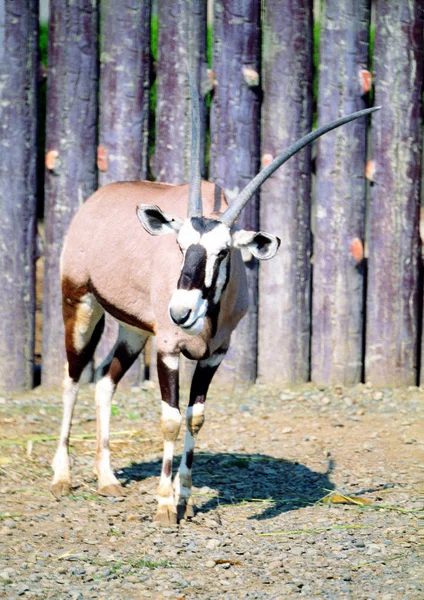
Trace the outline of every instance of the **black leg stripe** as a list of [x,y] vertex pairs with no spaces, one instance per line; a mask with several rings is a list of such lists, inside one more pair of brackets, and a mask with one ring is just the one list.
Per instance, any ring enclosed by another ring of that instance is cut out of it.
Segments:
[[179,374],[178,370],[173,370],[169,369],[158,353],[157,362],[157,367],[158,375],[162,398],[171,408],[179,408]]
[[192,469],[193,459],[194,455],[194,451],[193,450],[189,450],[186,455],[186,465],[188,469]]
[[172,472],[172,461],[167,459],[167,460],[164,461],[163,466],[163,472],[166,477],[170,477]]

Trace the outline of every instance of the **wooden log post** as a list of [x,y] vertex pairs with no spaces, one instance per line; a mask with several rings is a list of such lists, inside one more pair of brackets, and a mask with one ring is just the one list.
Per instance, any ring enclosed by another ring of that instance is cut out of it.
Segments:
[[[210,178],[224,190],[227,199],[230,203],[259,170],[260,137],[259,130],[260,104],[260,0],[216,0],[214,4],[213,49],[213,68],[215,83],[211,115]],[[257,373],[258,281],[258,262],[252,258],[246,265],[249,289],[249,311],[233,334],[230,350],[216,378],[234,384],[238,381],[251,382],[255,381]],[[258,196],[250,200],[238,221],[238,226],[258,231],[259,221]]]
[[35,288],[36,194],[37,189],[36,166],[38,47],[38,0],[28,0],[24,2],[15,2],[11,0],[0,0],[0,185],[1,207],[0,230],[0,389],[3,394],[30,388],[33,383],[34,351]]
[[[195,0],[161,0],[158,4],[158,55],[156,69],[156,127],[155,148],[152,164],[152,170],[156,179],[161,182],[176,184],[181,184],[189,181],[191,136],[191,109],[186,64],[188,64],[196,86],[204,95],[208,88],[208,79],[206,56],[206,3]],[[206,115],[205,101],[200,101],[202,139],[204,138]],[[204,140],[201,147],[202,172],[204,170]]]
[[[365,166],[366,158],[367,119],[361,118],[320,138],[317,143],[314,237],[311,377],[313,382],[320,385],[335,383],[350,385],[361,381],[363,370],[364,298],[364,251],[366,192]],[[320,57],[318,99],[318,126],[322,125],[343,115],[366,108],[370,82],[368,62],[370,19],[370,0],[327,0],[324,5],[320,33]]]
[[[113,0],[102,0],[101,26],[99,144],[97,158],[100,185],[118,181],[142,180],[147,178],[148,132],[150,61],[150,0],[133,0],[122,4]],[[105,329],[96,354],[96,364],[100,363],[108,354],[113,346],[117,337],[118,326],[114,320],[107,315]],[[140,361],[137,361],[123,379],[129,383],[137,383],[140,377]]]
[[[259,310],[259,376],[262,381],[303,382],[309,379],[310,309],[310,202],[311,180],[311,148],[307,147],[276,172],[261,188],[260,228],[281,237],[281,246],[273,261],[260,263]],[[261,135],[262,141],[261,156],[264,167],[285,148],[312,129],[312,1],[296,0],[267,0],[263,23],[263,98]]]
[[49,33],[49,68],[47,94],[46,172],[45,189],[45,238],[46,242],[43,317],[43,338],[42,383],[46,385],[56,385],[63,379],[65,360],[59,267],[60,256],[64,235],[76,210],[96,189],[97,180],[96,157],[97,139],[98,47],[98,19],[97,4],[89,0],[52,0]]
[[374,183],[371,192],[366,341],[366,379],[376,385],[395,386],[415,385],[417,381],[418,341],[418,297],[420,249],[419,240],[419,214],[422,142],[423,46],[423,4],[414,0],[377,0],[375,4],[376,17],[374,55],[375,104],[383,107],[372,119],[372,158],[374,165]]
[[[189,181],[191,152],[191,106],[186,64],[192,74],[196,89],[200,90],[200,123],[201,137],[200,152],[201,172],[203,177],[205,166],[206,94],[210,91],[210,79],[207,66],[206,50],[207,24],[206,15],[207,3],[196,0],[161,0],[158,4],[158,46],[156,70],[155,150],[151,160],[151,170],[156,180],[164,183],[181,184]],[[181,358],[181,382],[186,385],[191,379],[194,362]],[[156,367],[155,344],[150,343],[150,366],[149,379],[156,380]]]

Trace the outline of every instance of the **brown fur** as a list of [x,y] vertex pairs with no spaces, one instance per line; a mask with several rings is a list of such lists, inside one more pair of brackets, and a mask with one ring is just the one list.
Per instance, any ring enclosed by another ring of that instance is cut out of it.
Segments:
[[89,291],[87,286],[75,286],[66,276],[62,280],[62,290],[63,296],[62,305],[62,309],[65,327],[65,342],[69,368],[69,375],[74,381],[78,381],[84,369],[90,361],[93,355],[104,329],[104,316],[101,316],[94,329],[93,333],[84,348],[75,348],[74,337],[75,329],[78,322],[78,316],[81,300]]

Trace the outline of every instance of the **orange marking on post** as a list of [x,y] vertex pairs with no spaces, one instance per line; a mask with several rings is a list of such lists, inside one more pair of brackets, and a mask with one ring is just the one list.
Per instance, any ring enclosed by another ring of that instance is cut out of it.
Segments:
[[59,152],[56,150],[50,150],[50,151],[46,153],[45,161],[45,165],[48,170],[53,171],[56,165],[58,157],[59,157]]
[[262,166],[265,167],[269,165],[273,161],[273,157],[271,154],[267,153],[268,154],[263,154],[261,158]]
[[109,166],[108,154],[105,146],[103,145],[99,145],[97,151],[97,166],[100,171],[104,172],[108,170]]
[[360,262],[363,258],[364,254],[364,248],[362,240],[358,238],[354,238],[351,243],[350,247],[350,251],[352,255],[356,262]]
[[368,93],[371,89],[372,81],[372,75],[369,71],[365,69],[361,69],[359,72],[359,79],[363,93],[364,94]]
[[215,78],[215,74],[213,70],[211,69],[207,69],[207,73],[209,80],[209,84],[210,82],[211,89],[213,89],[216,83]]
[[365,172],[366,179],[372,182],[374,181],[374,177],[376,172],[376,164],[374,160],[371,160],[366,163],[366,167]]
[[244,66],[242,69],[243,78],[250,88],[251,87],[255,87],[259,85],[259,73],[253,68],[248,66]]

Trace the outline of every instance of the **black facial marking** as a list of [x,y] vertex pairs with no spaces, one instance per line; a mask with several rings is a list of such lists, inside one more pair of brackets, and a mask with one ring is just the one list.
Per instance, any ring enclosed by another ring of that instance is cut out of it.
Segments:
[[219,221],[211,219],[207,219],[203,217],[191,217],[191,223],[194,229],[201,234],[207,233],[217,227],[220,223]]
[[[213,297],[215,293],[217,284],[217,280],[219,275],[222,260],[229,254],[225,249],[218,254],[216,262],[214,266],[214,271],[211,286],[210,288],[211,292],[211,297],[209,300],[213,302]],[[230,262],[230,258],[229,256],[226,266],[225,282],[222,289],[221,296],[227,286],[229,278]]]
[[178,284],[178,288],[187,290],[196,289],[203,289],[204,285],[204,279],[206,266],[207,256],[205,248],[199,244],[193,244],[187,249],[183,266]]

